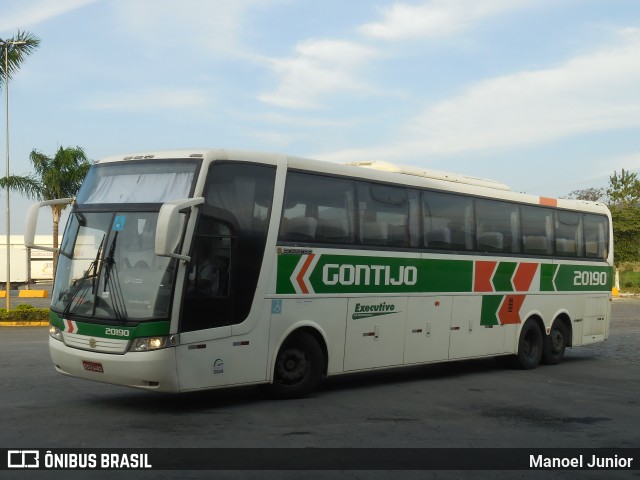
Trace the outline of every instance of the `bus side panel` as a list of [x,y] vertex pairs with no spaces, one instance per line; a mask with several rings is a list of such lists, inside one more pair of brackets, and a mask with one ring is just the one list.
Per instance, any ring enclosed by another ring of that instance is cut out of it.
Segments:
[[268,299],[271,304],[271,325],[269,335],[269,350],[268,379],[273,375],[274,360],[282,343],[290,333],[299,328],[313,328],[321,332],[327,343],[328,362],[327,375],[343,372],[343,366],[345,346],[345,313],[348,303],[348,298],[283,298],[281,299]]
[[404,355],[405,327],[407,314],[407,297],[365,297],[350,299],[347,314],[346,343],[345,347],[344,366],[345,371],[350,371],[398,365],[403,365]]
[[497,322],[482,325],[482,296],[476,295],[474,296],[455,296],[453,300],[449,359],[457,359],[504,353],[505,333],[505,327]]
[[[180,381],[180,390],[187,390],[213,388],[242,384],[266,382],[266,363],[268,352],[268,345],[265,340],[268,336],[269,321],[257,321],[254,328],[248,334],[231,336],[231,326],[185,333],[181,334],[181,343],[176,349],[178,374]],[[262,312],[269,311],[264,308],[258,310]]]
[[595,295],[586,297],[585,302],[585,308],[583,322],[583,335],[582,344],[585,345],[597,342],[604,341],[608,332],[608,324],[610,304],[608,295]]
[[447,360],[449,356],[449,345],[453,296],[438,296],[436,297],[410,297],[408,301],[404,362],[407,364]]

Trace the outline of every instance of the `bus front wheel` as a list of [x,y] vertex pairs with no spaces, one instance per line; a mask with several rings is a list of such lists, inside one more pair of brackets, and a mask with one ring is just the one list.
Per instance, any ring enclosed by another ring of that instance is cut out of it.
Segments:
[[273,397],[285,399],[290,398],[300,398],[307,395],[316,388],[322,377],[324,358],[323,351],[314,337],[306,332],[299,332],[294,334],[286,340],[280,349],[276,358],[273,384],[267,386],[268,393]]
[[530,319],[523,325],[521,332],[518,347],[517,360],[520,367],[526,370],[536,368],[539,364],[542,357],[543,349],[543,338],[541,330],[535,320]]

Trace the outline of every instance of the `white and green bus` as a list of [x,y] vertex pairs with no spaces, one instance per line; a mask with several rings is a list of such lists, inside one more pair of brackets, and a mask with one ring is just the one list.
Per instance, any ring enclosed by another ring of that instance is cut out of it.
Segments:
[[55,202],[73,203],[60,248],[51,303],[49,352],[57,371],[74,377],[156,391],[186,391],[262,383],[277,397],[300,397],[312,391],[324,376],[377,369],[492,356],[509,356],[524,369],[561,362],[566,348],[602,341],[608,337],[611,302],[613,247],[611,215],[604,204],[514,193],[498,182],[376,162],[344,165],[278,155],[226,150],[156,151],[104,159],[93,164],[76,198],[42,202],[31,207],[25,241],[32,247],[39,208]]

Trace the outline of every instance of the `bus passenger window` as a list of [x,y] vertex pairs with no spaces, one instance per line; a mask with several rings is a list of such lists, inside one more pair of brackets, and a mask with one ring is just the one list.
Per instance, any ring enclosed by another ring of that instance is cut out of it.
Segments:
[[525,254],[536,255],[553,255],[553,221],[552,223],[553,213],[551,209],[535,206],[520,206],[522,230],[523,248]]
[[555,231],[556,235],[556,254],[559,256],[569,256],[574,257],[579,256],[583,256],[583,243],[582,224],[580,216],[577,212],[557,211],[556,214]]
[[411,247],[411,241],[409,219],[409,203],[406,188],[385,185],[360,183],[358,187],[358,198],[360,213],[360,237],[363,244],[375,246],[402,247]]
[[477,199],[475,203],[476,207],[477,234],[478,250],[482,252],[493,253],[517,253],[521,251],[521,238],[518,205],[492,200]]
[[433,249],[460,250],[458,251],[470,250],[475,247],[475,237],[472,198],[463,196],[437,192],[425,191],[423,195],[424,237],[425,247]]
[[587,257],[592,258],[606,259],[608,252],[608,220],[605,216],[590,214],[584,214],[584,225],[585,247],[585,252]]
[[302,243],[351,244],[354,239],[354,185],[353,181],[332,177],[294,172],[290,172],[287,178],[284,207],[279,234],[279,240],[287,242]]

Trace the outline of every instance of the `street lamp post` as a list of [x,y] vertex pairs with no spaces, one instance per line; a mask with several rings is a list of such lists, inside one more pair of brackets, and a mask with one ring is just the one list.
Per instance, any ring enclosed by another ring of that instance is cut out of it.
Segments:
[[11,303],[10,298],[11,283],[10,280],[10,190],[8,181],[10,174],[9,149],[9,98],[8,87],[9,83],[8,60],[9,50],[10,46],[18,46],[25,45],[26,41],[13,41],[0,39],[0,43],[4,50],[4,74],[6,126],[6,178],[7,182],[6,187],[6,311],[10,310]]

